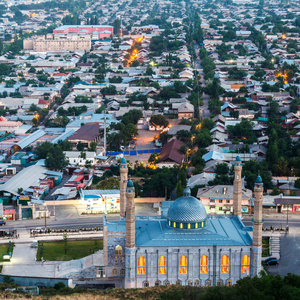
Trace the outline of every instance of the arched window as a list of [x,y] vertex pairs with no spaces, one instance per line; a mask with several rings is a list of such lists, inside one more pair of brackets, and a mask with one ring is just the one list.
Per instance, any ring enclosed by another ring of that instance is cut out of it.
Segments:
[[203,274],[207,274],[208,272],[208,257],[205,255],[204,254],[201,258],[200,265],[200,273]]
[[160,286],[160,281],[158,280],[156,281],[155,282],[155,286]]
[[120,271],[120,275],[123,276],[125,275],[125,269],[121,269]]
[[116,264],[118,262],[118,258],[120,258],[120,262],[122,262],[121,256],[122,254],[122,247],[119,245],[118,244],[115,248],[115,260]]
[[145,273],[145,258],[142,256],[141,255],[138,259],[138,275],[144,275]]
[[176,285],[181,285],[181,281],[179,280],[177,280],[176,283]]
[[188,286],[193,286],[193,281],[192,280],[188,280]]
[[113,269],[112,271],[112,275],[115,276],[119,275],[118,274],[117,269]]
[[231,286],[232,284],[232,280],[227,280],[227,286]]
[[217,282],[217,286],[222,286],[222,280],[220,278]]
[[195,280],[194,282],[194,286],[199,286],[200,284],[199,280]]
[[250,259],[248,255],[244,255],[242,258],[242,273],[247,274],[249,274],[249,271]]
[[207,280],[206,282],[206,286],[210,287],[211,285],[211,280]]
[[180,257],[180,268],[179,273],[182,274],[187,274],[187,257],[183,255],[183,256]]
[[144,287],[149,287],[149,282],[147,281],[144,282]]
[[122,255],[122,247],[119,245],[118,244],[115,248],[115,255]]
[[159,263],[158,261],[159,267],[159,274],[166,274],[166,267],[167,263],[166,258],[165,256],[160,256],[159,259]]
[[164,283],[164,285],[167,285],[165,286],[170,285],[169,279],[168,281],[167,279]]
[[221,261],[221,273],[227,273],[225,274],[229,273],[229,257],[227,255],[223,255]]

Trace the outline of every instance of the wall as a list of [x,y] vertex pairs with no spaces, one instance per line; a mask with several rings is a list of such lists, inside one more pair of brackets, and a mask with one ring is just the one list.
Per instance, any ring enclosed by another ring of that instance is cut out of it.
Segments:
[[[61,282],[62,282],[66,285],[64,286],[73,287],[72,283],[72,279],[60,278],[49,278],[35,277],[15,276],[10,276],[11,279],[16,283],[20,285],[29,286],[49,286],[53,287],[56,283]],[[0,274],[0,282],[4,282],[3,281],[5,275]]]

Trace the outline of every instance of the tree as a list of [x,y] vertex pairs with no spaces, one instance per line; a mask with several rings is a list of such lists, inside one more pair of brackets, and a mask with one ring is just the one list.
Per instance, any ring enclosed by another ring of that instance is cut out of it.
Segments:
[[131,64],[131,67],[136,67],[140,65],[139,61],[137,60],[133,60]]
[[226,163],[218,163],[215,168],[215,170],[216,174],[221,175],[228,175],[229,169],[228,164]]
[[294,185],[295,187],[300,189],[300,178],[296,180]]
[[63,152],[63,151],[59,145],[55,145],[52,152],[48,153],[47,157],[45,160],[45,166],[49,169],[57,170],[61,170],[65,168],[68,164],[69,163],[66,159],[65,155]]
[[94,141],[90,143],[90,147],[89,150],[95,152],[96,152],[97,142],[94,142]]
[[38,145],[35,150],[35,154],[37,155],[38,159],[46,159],[47,156],[49,152],[52,152],[54,147],[52,143],[46,141]]
[[152,115],[150,119],[150,123],[151,123],[155,126],[163,126],[164,128],[168,126],[169,124],[168,120],[162,115]]
[[107,178],[101,181],[97,184],[96,188],[102,190],[115,189],[119,189],[120,187],[120,181],[119,179],[114,177],[109,177],[111,178]]
[[199,133],[197,133],[195,140],[196,146],[197,144],[199,148],[205,148],[212,144],[212,138],[209,131],[206,128]]
[[84,149],[85,148],[83,143],[79,141],[80,142],[78,142],[76,147],[78,151],[83,151]]
[[0,76],[2,76],[9,75],[9,74],[11,70],[11,66],[9,64],[5,63],[0,63]]
[[181,181],[178,181],[177,185],[176,186],[176,197],[178,198],[182,196],[183,196],[184,188],[182,186]]

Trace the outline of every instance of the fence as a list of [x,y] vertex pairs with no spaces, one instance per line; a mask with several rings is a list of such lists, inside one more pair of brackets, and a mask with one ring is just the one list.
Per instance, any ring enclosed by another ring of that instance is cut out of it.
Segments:
[[112,156],[121,155],[119,154],[134,156],[140,154],[145,154],[160,153],[161,151],[161,149],[147,149],[145,150],[140,150],[122,151],[110,151],[106,152],[106,156]]

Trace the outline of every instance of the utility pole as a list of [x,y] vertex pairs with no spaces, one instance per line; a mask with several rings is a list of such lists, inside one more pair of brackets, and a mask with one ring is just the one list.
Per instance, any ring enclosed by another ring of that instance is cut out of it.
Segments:
[[45,233],[47,230],[47,226],[46,215],[47,207],[45,206],[44,214],[45,220]]
[[104,157],[106,154],[106,146],[107,148],[106,143],[106,111],[104,111]]

